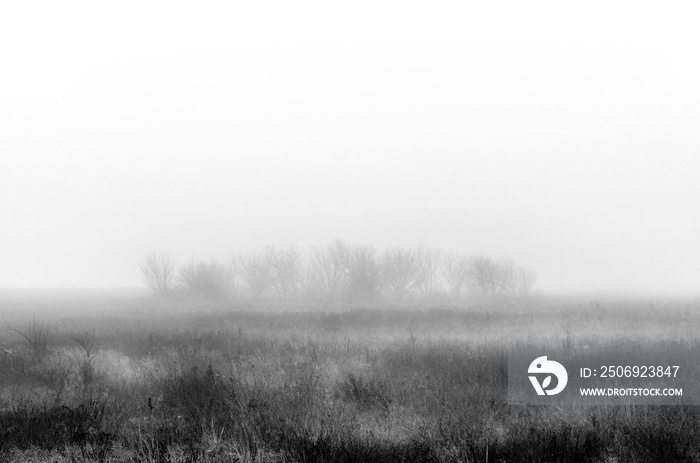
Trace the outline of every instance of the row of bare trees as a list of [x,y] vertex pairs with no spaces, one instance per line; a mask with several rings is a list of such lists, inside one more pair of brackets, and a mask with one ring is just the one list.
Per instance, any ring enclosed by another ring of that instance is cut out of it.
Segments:
[[292,246],[283,248],[268,245],[262,253],[234,254],[224,261],[208,261],[196,260],[177,266],[172,258],[166,253],[153,254],[146,257],[141,266],[145,284],[154,294],[166,296],[179,291],[215,299],[246,295],[252,298],[260,298],[272,292],[282,299],[304,296],[320,298],[331,301],[342,299],[374,299],[388,293],[398,300],[414,294],[429,297],[447,293],[456,298],[468,293],[490,296],[531,294],[538,278],[534,270],[517,265],[510,260],[495,260],[483,255],[473,256],[442,252],[438,249],[422,246],[411,249],[396,247],[380,251],[373,246],[361,244],[351,245],[339,240],[326,246],[314,248],[305,253]]

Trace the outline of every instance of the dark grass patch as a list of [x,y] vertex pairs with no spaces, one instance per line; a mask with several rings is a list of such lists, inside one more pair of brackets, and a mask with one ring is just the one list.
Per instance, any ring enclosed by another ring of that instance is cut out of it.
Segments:
[[16,449],[25,450],[33,447],[37,447],[48,450],[61,449],[68,445],[73,445],[83,448],[89,445],[98,452],[106,454],[109,450],[116,437],[108,428],[105,417],[108,412],[105,403],[90,401],[75,407],[69,407],[65,405],[52,407],[29,405],[0,413],[0,451],[4,452],[10,449]]

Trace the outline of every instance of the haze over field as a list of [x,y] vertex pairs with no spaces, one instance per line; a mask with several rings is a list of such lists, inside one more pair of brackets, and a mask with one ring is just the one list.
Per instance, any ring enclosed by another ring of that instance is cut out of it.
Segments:
[[700,80],[698,7],[697,3],[591,2],[578,6],[554,2],[464,5],[459,3],[353,2],[343,6],[321,2],[248,2],[188,5],[172,3],[14,2],[0,6],[0,288],[142,286],[139,263],[147,253],[166,249],[180,262],[196,257],[225,257],[231,252],[258,249],[269,243],[307,248],[340,238],[384,247],[423,244],[461,252],[511,258],[539,271],[539,288],[546,291],[622,289],[644,291],[696,291],[700,286],[700,160]]

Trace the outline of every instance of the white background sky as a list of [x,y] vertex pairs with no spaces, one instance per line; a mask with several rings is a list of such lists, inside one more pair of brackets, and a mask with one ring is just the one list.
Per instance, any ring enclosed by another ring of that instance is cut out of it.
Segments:
[[195,257],[220,257],[272,243],[306,248],[338,238],[380,246],[426,244],[459,251],[511,258],[540,271],[540,289],[556,291],[609,289],[683,291],[700,289],[700,7],[696,2],[355,2],[21,2],[0,5],[0,288],[140,286],[139,261],[148,252],[167,249],[180,261]]

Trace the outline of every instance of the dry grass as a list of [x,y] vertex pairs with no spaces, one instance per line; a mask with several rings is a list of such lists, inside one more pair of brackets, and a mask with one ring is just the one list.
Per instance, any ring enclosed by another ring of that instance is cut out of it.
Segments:
[[401,306],[335,310],[331,312],[209,308],[208,312],[194,313],[179,307],[160,307],[151,313],[106,310],[91,314],[45,313],[41,326],[51,330],[41,355],[26,336],[6,331],[1,339],[6,353],[0,359],[0,453],[6,461],[27,461],[240,462],[491,461],[694,461],[700,458],[700,413],[692,407],[581,407],[561,408],[509,406],[506,401],[506,347],[533,345],[568,346],[670,342],[696,350],[700,313],[695,306],[670,307],[663,313],[641,305],[575,306],[514,301],[468,306]]

